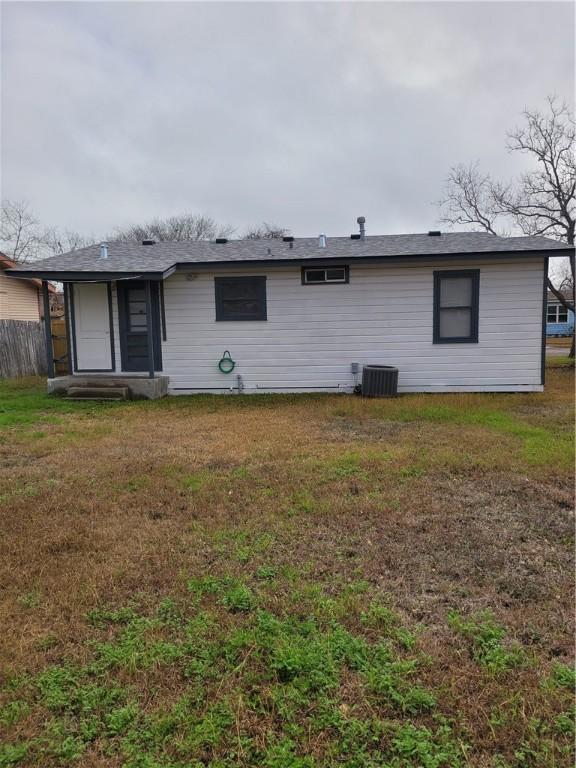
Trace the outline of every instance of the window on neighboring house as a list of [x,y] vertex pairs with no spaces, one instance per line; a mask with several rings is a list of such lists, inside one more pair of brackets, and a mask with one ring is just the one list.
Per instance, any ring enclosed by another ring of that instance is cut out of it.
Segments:
[[478,342],[479,290],[480,270],[463,270],[459,271],[434,271],[434,298],[433,343],[473,343]]
[[309,284],[349,283],[349,266],[335,266],[333,267],[302,267],[302,284],[308,285]]
[[564,306],[560,305],[548,305],[547,310],[547,323],[551,324],[558,323],[568,323],[568,310]]
[[266,277],[262,276],[253,277],[244,276],[240,277],[215,277],[215,286],[216,321],[262,321],[267,319],[266,294]]

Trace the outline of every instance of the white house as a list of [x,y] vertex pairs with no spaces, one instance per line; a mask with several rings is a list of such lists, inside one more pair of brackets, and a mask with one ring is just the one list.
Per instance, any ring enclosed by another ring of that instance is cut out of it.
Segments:
[[362,233],[350,237],[288,238],[281,240],[225,240],[210,242],[169,242],[115,243],[91,247],[11,270],[10,275],[65,283],[66,315],[72,341],[72,369],[69,377],[49,378],[50,392],[82,386],[124,386],[137,396],[204,392],[351,392],[359,379],[358,368],[370,363],[396,366],[399,370],[399,392],[512,391],[542,391],[544,383],[544,346],[546,323],[546,280],[548,255],[568,255],[572,250],[561,243],[540,237],[501,238],[485,233],[439,233],[369,236]]

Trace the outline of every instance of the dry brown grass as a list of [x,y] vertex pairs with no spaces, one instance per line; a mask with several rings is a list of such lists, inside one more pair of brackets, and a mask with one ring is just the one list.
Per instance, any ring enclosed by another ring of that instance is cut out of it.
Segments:
[[550,337],[546,339],[546,345],[552,346],[565,347],[569,349],[571,344],[571,337]]
[[[440,693],[443,714],[465,724],[473,746],[466,764],[488,767],[497,751],[512,761],[514,747],[526,740],[532,718],[556,717],[564,699],[543,689],[542,680],[555,660],[571,663],[573,628],[573,486],[572,467],[565,455],[573,419],[573,371],[550,371],[546,395],[417,395],[381,402],[334,396],[251,399],[185,399],[152,404],[130,404],[59,415],[57,423],[38,419],[4,429],[0,451],[0,627],[0,664],[5,676],[35,674],[49,665],[89,660],[94,632],[85,615],[97,605],[124,606],[137,599],[143,611],[167,595],[186,595],[186,579],[208,573],[246,579],[246,565],[271,562],[286,575],[268,595],[268,610],[296,615],[309,609],[305,590],[319,584],[325,596],[338,595],[346,585],[365,579],[371,595],[382,595],[409,626],[421,625],[421,649],[434,660],[421,679]],[[488,608],[535,662],[503,679],[488,678],[465,653],[446,624],[448,610],[468,615]],[[165,705],[183,692],[181,678],[152,670],[138,684]],[[523,712],[496,729],[489,715],[515,697],[521,697]],[[119,757],[99,753],[96,743],[84,754],[82,766],[121,766]],[[21,736],[33,737],[40,726],[31,716],[22,727]],[[343,700],[364,708],[351,681]],[[242,727],[258,731],[247,710]],[[322,755],[321,740],[310,753]]]

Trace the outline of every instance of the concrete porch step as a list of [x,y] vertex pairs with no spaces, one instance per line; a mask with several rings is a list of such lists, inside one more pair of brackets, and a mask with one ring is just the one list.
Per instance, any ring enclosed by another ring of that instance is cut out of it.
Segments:
[[[83,375],[77,374],[58,377],[48,380],[48,393],[67,395],[72,399],[87,399],[91,397],[95,399],[114,399],[111,395],[111,391],[118,390],[122,391],[122,396],[116,395],[116,399],[127,399],[131,400],[144,399],[155,399],[163,397],[168,393],[169,376],[159,374],[152,378],[142,375],[120,375],[113,373],[107,375]],[[126,397],[124,393],[125,389],[128,393]]]
[[84,400],[126,400],[130,399],[130,391],[128,387],[117,387],[106,385],[104,386],[73,386],[68,388],[66,395],[67,399]]

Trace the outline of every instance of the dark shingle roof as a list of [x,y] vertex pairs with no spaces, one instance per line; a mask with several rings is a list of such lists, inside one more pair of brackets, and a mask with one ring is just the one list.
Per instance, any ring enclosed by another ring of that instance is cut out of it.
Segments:
[[421,257],[463,254],[522,253],[533,251],[548,251],[568,248],[565,244],[542,237],[520,237],[504,238],[481,232],[461,232],[430,236],[426,234],[414,234],[367,236],[365,240],[353,240],[348,237],[328,237],[324,248],[319,247],[319,238],[295,238],[292,244],[278,240],[230,240],[225,243],[185,241],[181,242],[161,242],[145,246],[135,243],[114,242],[108,243],[108,259],[100,257],[100,246],[96,245],[41,261],[19,266],[18,273],[29,272],[46,277],[68,273],[101,273],[155,274],[168,272],[181,264],[200,264],[302,261],[317,259],[327,260],[340,259],[352,260],[359,259],[406,257]]
[[[564,297],[567,301],[572,302],[573,300],[573,291],[570,289],[563,289],[560,291]],[[547,290],[547,303],[560,303],[559,300],[551,290]]]

